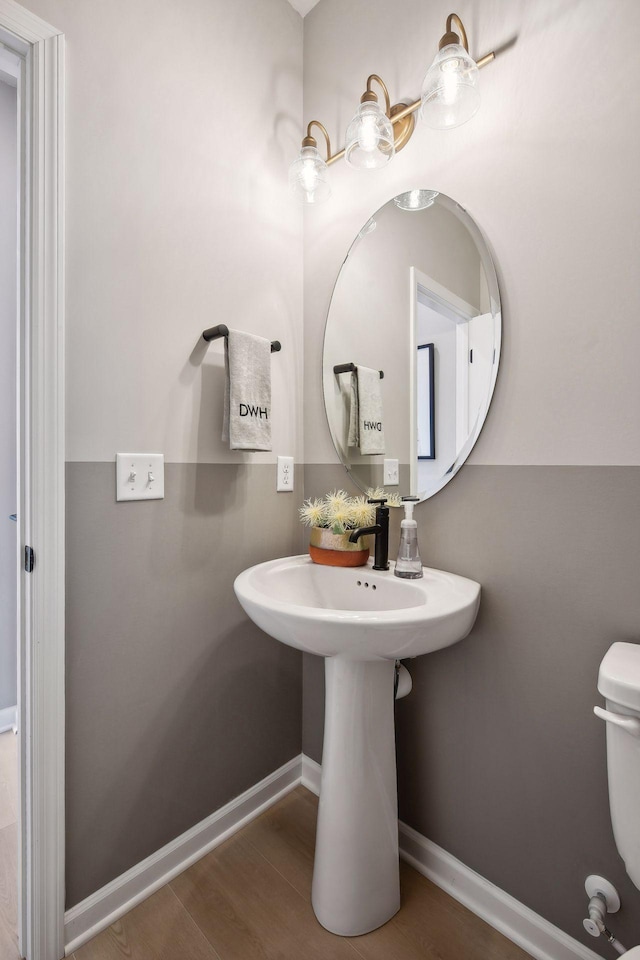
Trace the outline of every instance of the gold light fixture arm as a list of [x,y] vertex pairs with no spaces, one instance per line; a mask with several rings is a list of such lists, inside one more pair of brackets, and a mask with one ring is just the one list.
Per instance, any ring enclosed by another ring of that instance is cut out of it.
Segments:
[[495,59],[495,52],[492,51],[476,61],[476,66],[480,69]]
[[323,124],[313,119],[307,126],[307,133],[302,142],[303,147],[308,146],[317,147],[317,142],[311,133],[311,129],[314,125],[322,131],[326,142],[326,152],[327,162],[330,162],[331,154],[331,148],[329,135]]
[[461,42],[466,51],[469,52],[468,41],[466,31],[460,17],[455,13],[451,13],[447,19],[446,26],[447,34],[452,34],[452,24],[455,19]]
[[[439,50],[448,44],[460,42],[466,51],[469,52],[468,40],[465,28],[461,19],[455,12],[448,16],[446,23],[446,32],[441,39],[439,43]],[[480,69],[495,59],[495,53],[491,52],[476,61],[476,66]],[[454,20],[457,33],[453,30]]]
[[390,117],[391,106],[389,93],[385,83],[383,81],[378,75],[373,74],[369,76],[367,80],[366,93],[372,93],[371,84],[374,79],[380,85],[384,93],[386,105],[386,109],[385,112],[387,117]]
[[330,165],[339,160],[343,158],[345,153],[345,148],[342,148],[341,150],[327,159],[327,165]]

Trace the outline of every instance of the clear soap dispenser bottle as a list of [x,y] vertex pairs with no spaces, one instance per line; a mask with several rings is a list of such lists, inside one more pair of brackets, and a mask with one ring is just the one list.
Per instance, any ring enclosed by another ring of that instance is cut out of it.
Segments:
[[419,551],[417,536],[417,523],[413,518],[414,503],[419,501],[419,497],[403,497],[405,512],[405,517],[401,522],[401,531],[400,542],[394,572],[397,577],[408,579],[415,579],[423,577],[422,563]]

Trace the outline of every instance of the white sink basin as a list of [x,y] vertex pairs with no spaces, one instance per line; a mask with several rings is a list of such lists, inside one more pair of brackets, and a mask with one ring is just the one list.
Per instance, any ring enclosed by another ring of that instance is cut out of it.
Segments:
[[269,561],[247,569],[235,581],[235,591],[242,606],[255,623],[273,637],[291,646],[322,656],[341,656],[358,660],[410,658],[448,646],[464,638],[472,628],[479,607],[480,585],[470,579],[427,567],[421,580],[401,580],[393,575],[393,562],[388,572],[373,571],[371,560],[366,567],[342,568],[317,565],[306,555]]
[[472,580],[426,567],[422,579],[410,581],[396,578],[392,568],[385,572],[374,571],[371,564],[353,569],[316,565],[305,555],[270,561],[247,569],[237,577],[234,588],[240,602],[251,619],[269,635],[291,646],[325,657],[326,695],[322,774],[311,904],[320,923],[335,934],[358,937],[388,921],[400,907],[394,716],[395,661],[447,647],[468,635],[479,608],[480,586]]

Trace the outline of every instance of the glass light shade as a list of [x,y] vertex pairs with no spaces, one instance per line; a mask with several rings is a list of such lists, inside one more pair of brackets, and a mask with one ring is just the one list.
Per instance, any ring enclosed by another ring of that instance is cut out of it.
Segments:
[[382,167],[392,159],[395,153],[393,126],[376,101],[368,101],[360,105],[346,132],[345,160],[352,166],[359,169],[374,169]]
[[414,189],[398,195],[394,198],[394,202],[398,208],[407,211],[416,211],[423,210],[433,205],[435,200],[438,195],[438,191],[422,189]]
[[478,67],[461,44],[448,44],[439,51],[424,79],[419,116],[428,126],[438,129],[447,129],[461,125],[471,118],[478,110],[480,103],[480,96],[478,88]]
[[328,167],[315,146],[304,146],[301,150],[297,159],[289,167],[289,185],[296,196],[304,202],[309,203],[323,202],[332,194],[329,180]]

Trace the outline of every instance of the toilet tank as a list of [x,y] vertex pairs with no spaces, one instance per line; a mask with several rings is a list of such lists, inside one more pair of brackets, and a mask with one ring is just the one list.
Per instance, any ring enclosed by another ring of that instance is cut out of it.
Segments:
[[598,681],[598,690],[606,699],[606,712],[596,707],[596,713],[606,721],[608,783],[612,825],[616,844],[631,880],[640,890],[640,644],[617,642],[608,650],[601,664]]

